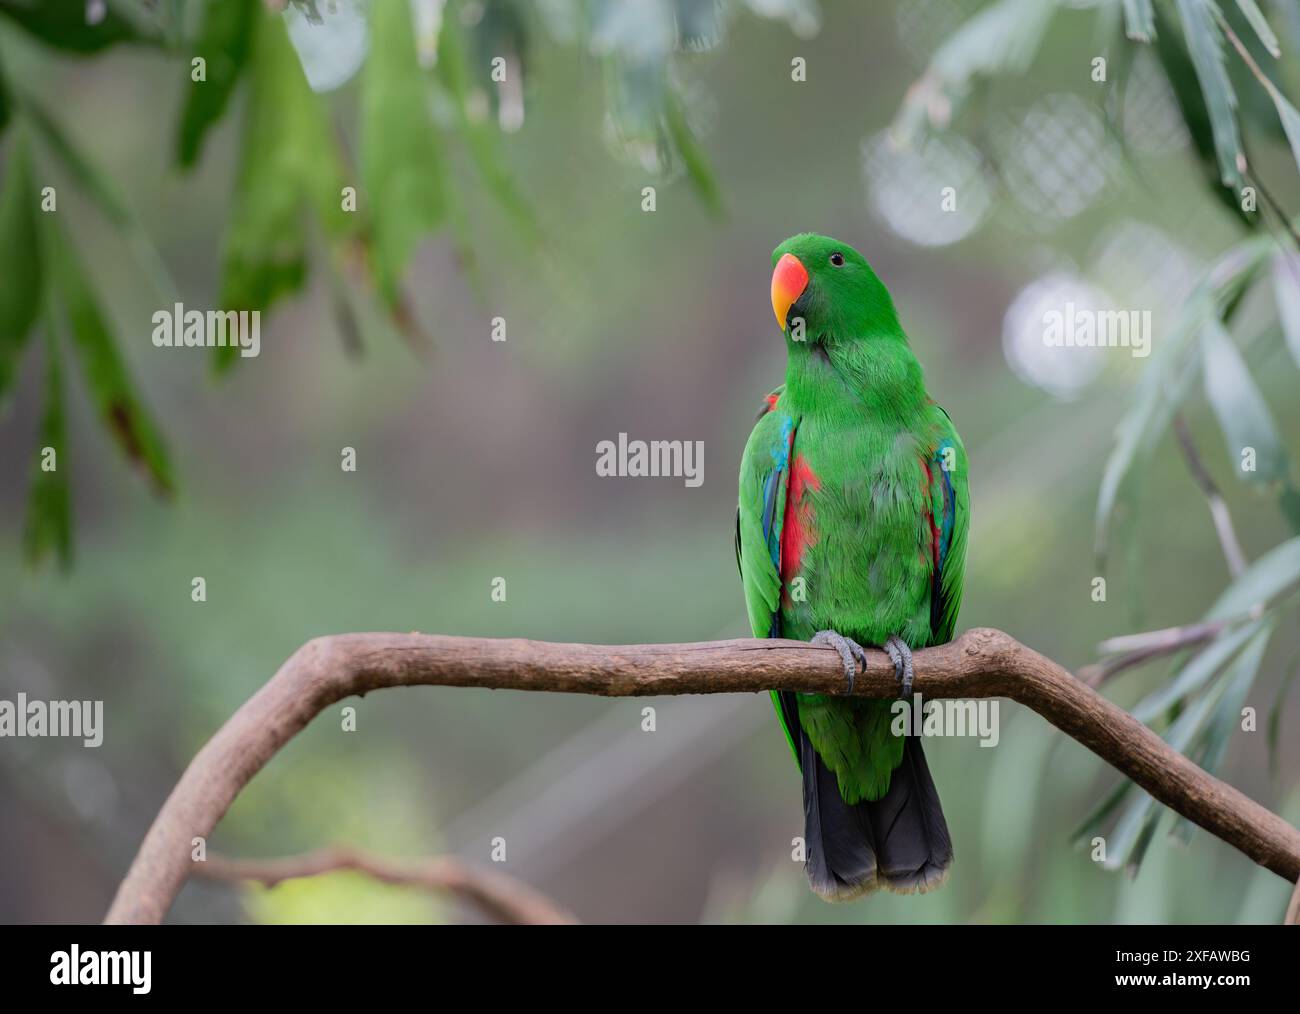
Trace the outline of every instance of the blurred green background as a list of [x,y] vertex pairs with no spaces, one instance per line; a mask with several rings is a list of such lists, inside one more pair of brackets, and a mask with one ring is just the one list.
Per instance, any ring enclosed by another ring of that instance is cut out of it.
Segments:
[[[393,630],[599,642],[686,641],[747,634],[732,545],[736,467],[756,409],[785,365],[768,298],[771,248],[795,231],[826,231],[861,249],[891,289],[935,397],[958,423],[970,455],[973,523],[962,626],[995,625],[1076,670],[1106,637],[1198,619],[1229,581],[1206,506],[1170,439],[1149,460],[1139,509],[1122,516],[1125,552],[1111,554],[1107,602],[1093,602],[1094,512],[1104,463],[1145,362],[1122,352],[1071,358],[1024,337],[1023,294],[1098,292],[1117,305],[1153,308],[1157,346],[1200,270],[1241,235],[1240,223],[1209,195],[1166,85],[1141,56],[1129,85],[1131,165],[1105,128],[1089,61],[1119,44],[1100,35],[1097,5],[1074,3],[1053,21],[1033,65],[980,91],[978,129],[1005,158],[994,174],[956,134],[900,154],[884,134],[936,47],[981,4],[964,0],[807,5],[758,0],[724,6],[717,37],[673,65],[726,212],[717,216],[689,167],[664,167],[611,129],[603,60],[532,25],[521,124],[500,136],[501,154],[543,237],[534,247],[460,160],[460,241],[440,232],[419,245],[406,276],[407,293],[433,351],[414,354],[373,312],[360,316],[361,353],[347,351],[324,272],[262,317],[262,353],[215,377],[207,353],[152,347],[150,315],[165,304],[115,231],[74,186],[59,186],[59,215],[108,314],[133,381],[170,447],[178,493],[161,501],[122,460],[72,367],[65,370],[76,547],[71,570],[23,565],[21,531],[40,422],[43,351],[26,357],[0,430],[0,695],[105,700],[106,740],[96,751],[56,738],[0,740],[0,920],[97,921],[161,802],[201,743],[307,638],[338,631]],[[789,851],[802,826],[799,780],[765,695],[645,701],[415,687],[356,699],[358,731],[341,732],[338,707],[324,713],[250,784],[213,835],[211,850],[238,857],[282,855],[341,840],[395,855],[454,853],[486,865],[493,836],[506,837],[510,872],[589,920],[627,922],[1279,922],[1291,887],[1202,831],[1183,844],[1160,831],[1136,878],[1102,870],[1070,836],[1118,777],[1088,752],[1015,704],[1002,702],[999,746],[943,740],[927,750],[954,837],[957,863],[943,891],[832,907],[813,897]],[[112,47],[84,60],[43,47],[1,25],[7,65],[116,183],[190,307],[214,307],[246,95],[238,92],[191,175],[174,168],[174,133],[187,85],[184,59],[144,47]],[[174,921],[450,921],[466,915],[445,900],[339,873],[266,891],[191,882],[170,915]],[[1300,818],[1300,700],[1290,699],[1272,774],[1263,731],[1233,735],[1219,774],[1293,823]],[[1252,559],[1290,534],[1273,501],[1241,485],[1204,398],[1191,399],[1187,416]],[[704,441],[704,482],[596,477],[595,445],[618,436]],[[1289,447],[1300,447],[1296,365],[1277,341],[1251,344],[1246,355]],[[1246,702],[1266,714],[1300,642],[1288,612]],[[1257,155],[1282,201],[1300,205],[1294,164],[1283,150]],[[1168,676],[1162,664],[1117,678],[1106,693],[1127,707]],[[355,141],[359,107],[354,80],[329,97],[345,146]],[[937,209],[944,185],[958,187],[958,212]],[[340,470],[341,447],[357,449],[356,473]],[[645,705],[657,707],[657,732],[640,731]],[[656,211],[642,212],[642,186],[657,186]],[[207,602],[190,600],[193,577],[207,579]],[[506,319],[507,341],[491,341],[491,318]],[[807,81],[791,81],[792,58],[806,59]],[[507,580],[507,602],[490,599],[496,576]]]

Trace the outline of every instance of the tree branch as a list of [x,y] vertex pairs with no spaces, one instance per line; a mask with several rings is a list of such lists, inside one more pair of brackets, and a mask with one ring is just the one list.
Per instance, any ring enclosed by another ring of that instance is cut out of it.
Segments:
[[576,918],[539,892],[513,877],[472,867],[453,857],[398,859],[381,856],[353,847],[337,845],[298,855],[269,859],[232,859],[216,856],[193,863],[191,875],[218,881],[254,881],[271,888],[284,880],[315,876],[342,870],[358,871],[388,884],[417,886],[434,892],[454,894],[473,904],[489,917],[501,922],[515,924],[552,925],[577,923]]
[[[434,685],[630,696],[758,692],[775,689],[840,695],[845,691],[841,662],[833,648],[780,639],[745,639],[687,644],[606,646],[388,633],[360,633],[320,637],[305,644],[201,749],[156,817],[105,918],[108,923],[155,923],[162,920],[191,870],[192,838],[207,838],[241,789],[315,714],[346,697],[395,686]],[[1209,775],[1128,714],[1051,661],[997,630],[975,629],[948,644],[915,652],[915,691],[929,698],[983,698],[1004,696],[1024,704],[1112,765],[1163,803],[1289,881],[1300,879],[1300,831],[1230,786]],[[855,682],[858,697],[891,698],[898,692],[893,668],[884,653],[871,651],[866,671]]]

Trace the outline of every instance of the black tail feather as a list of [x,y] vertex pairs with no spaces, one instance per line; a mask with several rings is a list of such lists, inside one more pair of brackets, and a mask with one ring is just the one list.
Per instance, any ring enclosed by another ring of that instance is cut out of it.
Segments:
[[919,737],[907,736],[902,761],[892,775],[888,791],[881,800],[864,804],[875,839],[881,885],[891,891],[900,893],[923,892],[936,888],[944,882],[953,858],[951,839]]
[[876,801],[848,805],[841,796],[836,777],[817,754],[806,734],[796,726],[803,779],[807,879],[816,893],[830,901],[847,901],[882,887],[897,893],[924,892],[942,885],[953,858],[951,840],[919,738],[907,737],[902,762],[893,773],[887,795]]

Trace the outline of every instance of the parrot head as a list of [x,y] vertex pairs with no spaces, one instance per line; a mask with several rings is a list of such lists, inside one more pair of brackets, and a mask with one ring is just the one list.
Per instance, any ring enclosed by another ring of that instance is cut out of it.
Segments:
[[771,298],[778,324],[792,343],[830,347],[858,340],[901,334],[891,296],[862,254],[847,244],[823,235],[804,233],[785,240],[774,250]]

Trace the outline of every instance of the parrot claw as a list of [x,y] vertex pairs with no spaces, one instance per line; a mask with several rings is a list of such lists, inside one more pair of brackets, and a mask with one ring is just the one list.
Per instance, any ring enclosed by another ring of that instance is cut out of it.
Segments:
[[890,635],[883,645],[883,649],[889,656],[894,666],[896,675],[901,684],[902,698],[911,698],[914,673],[912,652],[906,643],[896,635]]
[[847,684],[847,693],[853,692],[858,663],[860,662],[864,672],[867,666],[867,659],[865,651],[862,646],[850,639],[844,637],[834,630],[827,629],[816,633],[812,638],[810,643],[831,645],[838,652],[842,661]]

